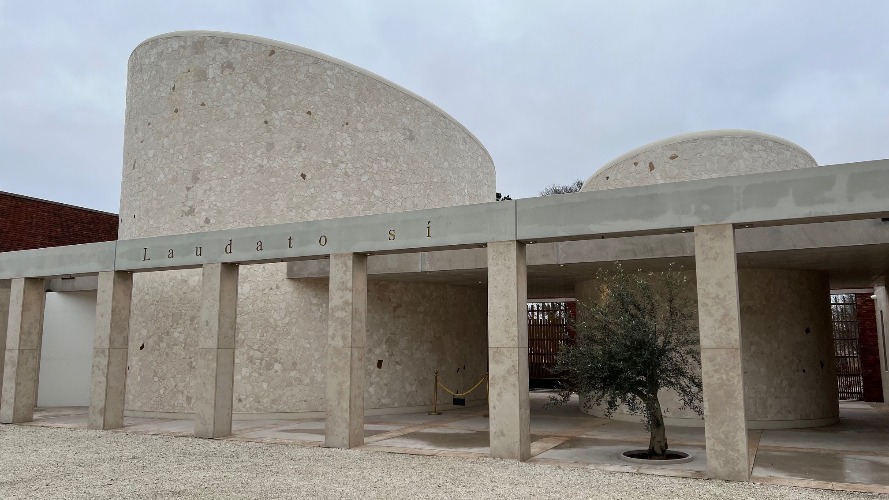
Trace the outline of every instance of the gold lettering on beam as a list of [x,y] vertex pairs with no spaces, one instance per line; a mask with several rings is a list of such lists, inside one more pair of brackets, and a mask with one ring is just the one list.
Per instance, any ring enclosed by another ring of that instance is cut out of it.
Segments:
[[174,257],[174,251],[173,249],[169,249],[167,258],[169,259]]
[[256,244],[256,251],[263,251],[263,245],[261,240],[258,240]]
[[225,245],[224,252],[227,254],[231,254],[232,252],[232,240],[230,239],[226,246]]
[[319,239],[319,244],[320,246],[324,246],[326,245],[328,240],[326,236],[327,235],[322,235]]
[[427,222],[426,231],[426,237],[429,238],[431,237],[431,221],[429,221]]
[[148,258],[147,252],[148,248],[143,248],[143,261],[147,261],[151,260],[149,256]]
[[395,229],[390,229],[388,232],[388,240],[391,241],[396,240]]
[[195,249],[195,255],[198,257],[202,256],[202,247],[200,246],[196,246]]

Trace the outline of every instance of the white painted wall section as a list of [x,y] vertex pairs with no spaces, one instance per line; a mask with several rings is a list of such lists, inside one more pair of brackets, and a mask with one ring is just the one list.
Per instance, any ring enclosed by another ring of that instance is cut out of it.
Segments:
[[88,406],[89,401],[93,340],[95,325],[96,291],[83,292],[47,292],[44,314],[44,328],[42,345],[37,405],[41,407],[76,406]]

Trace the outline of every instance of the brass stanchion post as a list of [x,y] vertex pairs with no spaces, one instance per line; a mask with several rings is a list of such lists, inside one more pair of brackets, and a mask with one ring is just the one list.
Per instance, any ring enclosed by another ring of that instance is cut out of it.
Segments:
[[437,411],[437,393],[439,376],[439,372],[435,370],[434,375],[434,381],[432,399],[432,411],[428,412],[429,415],[441,415],[441,412]]

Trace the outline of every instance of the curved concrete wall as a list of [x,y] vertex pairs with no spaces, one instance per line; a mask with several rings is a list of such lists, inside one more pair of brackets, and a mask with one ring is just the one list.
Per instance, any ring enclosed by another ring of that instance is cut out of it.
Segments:
[[[152,38],[136,48],[129,61],[120,239],[485,202],[494,198],[494,168],[488,153],[468,131],[433,105],[371,73],[306,49],[257,38],[209,32],[183,32]],[[429,404],[433,370],[468,366],[451,376],[450,384],[462,386],[485,372],[485,295],[455,287],[414,284],[369,283],[367,408],[394,408]],[[241,267],[239,292],[234,411],[256,413],[324,410],[327,280],[287,280],[284,263]],[[136,275],[134,282],[127,409],[162,412],[191,412],[194,337],[199,309],[200,271],[170,271]]]
[[800,168],[815,167],[817,163],[810,154],[798,146],[784,139],[755,132],[736,130],[720,130],[681,135],[646,145],[631,151],[607,164],[587,179],[581,191],[588,191],[738,175]]
[[[826,273],[814,271],[755,269],[740,269],[739,274],[743,362],[745,374],[745,399],[749,428],[754,429],[821,426],[838,421],[838,401],[833,349],[829,283]],[[664,391],[660,395],[668,423],[675,425],[703,425],[701,418],[692,411],[680,409],[679,398],[671,391]],[[589,280],[577,286],[578,301],[595,300],[599,293],[597,281]],[[688,295],[696,307],[694,272],[686,271],[689,276]],[[620,419],[639,419],[622,409],[614,417]],[[590,413],[602,414],[594,408]]]

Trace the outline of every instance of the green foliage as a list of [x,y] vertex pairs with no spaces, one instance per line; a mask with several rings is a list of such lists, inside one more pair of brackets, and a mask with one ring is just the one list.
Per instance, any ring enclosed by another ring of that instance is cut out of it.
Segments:
[[552,400],[555,405],[566,402],[573,392],[586,395],[585,407],[603,406],[608,418],[622,403],[631,413],[641,415],[653,436],[656,428],[663,432],[663,422],[658,395],[659,389],[671,389],[677,392],[684,406],[702,415],[699,338],[690,301],[682,295],[682,289],[687,281],[684,275],[673,267],[661,273],[627,273],[618,263],[613,270],[600,272],[597,277],[602,286],[600,300],[594,303],[578,303],[576,330],[576,344],[565,346],[557,356],[557,370],[568,374],[568,382]]

